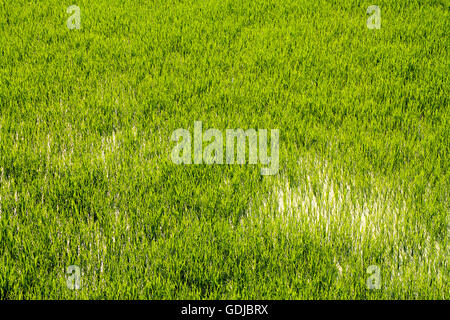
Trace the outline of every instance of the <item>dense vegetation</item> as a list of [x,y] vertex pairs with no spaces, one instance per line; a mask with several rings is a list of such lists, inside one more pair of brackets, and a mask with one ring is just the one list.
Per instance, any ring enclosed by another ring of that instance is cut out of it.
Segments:
[[[262,0],[246,1],[212,0],[196,1],[80,0],[76,2],[0,0],[0,299],[106,298],[111,299],[414,299],[449,298],[448,240],[449,230],[449,36],[450,6],[448,0],[378,0],[382,21],[381,29],[368,30],[366,9],[373,2],[354,0]],[[280,169],[275,176],[261,176],[261,165],[175,165],[169,156],[175,144],[169,137],[178,128],[193,130],[194,121],[202,121],[204,128],[280,129]],[[81,267],[82,289],[70,291],[65,284],[69,264]],[[67,29],[67,8],[74,3],[81,9],[81,29]],[[381,269],[381,290],[369,290],[366,285],[370,264]]]

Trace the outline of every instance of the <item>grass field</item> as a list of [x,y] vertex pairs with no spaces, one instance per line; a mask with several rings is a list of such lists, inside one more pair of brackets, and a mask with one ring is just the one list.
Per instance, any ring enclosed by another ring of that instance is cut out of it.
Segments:
[[[248,1],[208,0],[198,1],[80,0],[76,2],[0,0],[0,299],[449,299],[449,137],[450,133],[449,82],[450,2],[446,0],[401,1],[317,0]],[[170,136],[178,127],[194,132],[194,121],[202,121],[204,129],[279,129],[279,169],[275,175],[261,175],[262,164],[174,164],[170,155],[176,144]],[[381,8],[381,29],[369,29],[366,24],[370,4]],[[69,5],[80,7],[81,29],[68,29]],[[68,266],[80,267],[80,290],[68,289]],[[380,288],[369,289],[367,284],[376,275]],[[368,271],[372,265],[379,269],[379,276]]]

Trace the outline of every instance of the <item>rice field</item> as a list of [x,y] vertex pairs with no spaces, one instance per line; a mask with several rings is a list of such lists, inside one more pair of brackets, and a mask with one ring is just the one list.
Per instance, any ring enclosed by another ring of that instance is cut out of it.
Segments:
[[0,299],[354,299],[449,299],[449,163],[450,135],[449,80],[450,4],[447,0],[398,1],[326,0],[256,0],[252,1],[214,0],[141,0],[14,1],[0,1]]

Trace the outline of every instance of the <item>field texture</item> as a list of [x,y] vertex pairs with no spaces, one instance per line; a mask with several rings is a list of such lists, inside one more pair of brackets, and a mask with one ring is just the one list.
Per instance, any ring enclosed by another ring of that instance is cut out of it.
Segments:
[[[254,0],[152,1],[128,0],[26,1],[0,0],[0,299],[449,299],[449,134],[450,130],[449,83],[450,4],[448,0],[378,0],[370,1],[348,0]],[[262,163],[228,164],[175,164],[170,156],[177,143],[171,139],[173,131],[183,127],[193,134],[195,121],[202,121],[203,131],[214,128],[223,133],[230,128],[279,130],[279,170],[273,175],[261,175]],[[369,30],[367,7],[377,5],[381,11],[381,28]],[[69,9],[72,4],[80,8],[79,20]]]

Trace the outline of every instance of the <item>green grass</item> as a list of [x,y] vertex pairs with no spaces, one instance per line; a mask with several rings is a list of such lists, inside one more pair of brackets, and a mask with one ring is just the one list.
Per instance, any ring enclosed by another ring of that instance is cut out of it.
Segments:
[[[398,1],[215,0],[195,1],[85,1],[0,1],[0,299],[442,299],[449,299],[449,130],[449,38],[450,5],[448,0]],[[175,165],[169,156],[174,146],[170,134],[179,127],[193,130],[193,121],[203,121],[203,127],[222,130],[237,128],[280,129],[280,168],[276,176],[261,176],[261,165]],[[380,30],[368,30],[366,9],[374,3],[381,8],[382,25]],[[70,290],[66,287],[67,266],[80,265],[82,289]],[[81,30],[67,29],[67,7],[74,4],[81,8]],[[367,290],[368,266],[377,264],[381,272],[381,290]]]

